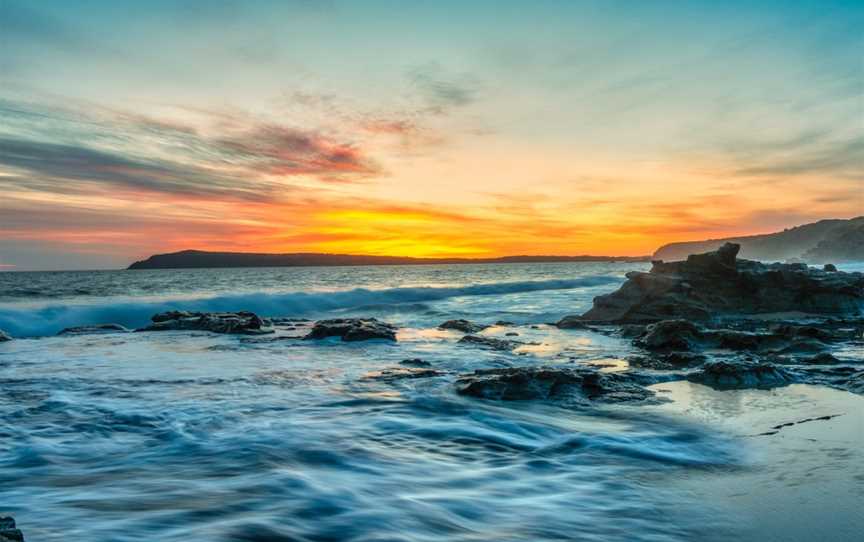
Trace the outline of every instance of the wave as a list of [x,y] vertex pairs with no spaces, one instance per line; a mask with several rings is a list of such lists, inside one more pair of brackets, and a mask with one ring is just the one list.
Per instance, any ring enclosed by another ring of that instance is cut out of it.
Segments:
[[170,310],[209,311],[222,312],[247,310],[268,316],[298,316],[323,315],[329,312],[363,307],[423,303],[464,296],[493,296],[549,290],[575,289],[617,284],[622,281],[618,277],[598,275],[572,279],[494,283],[455,287],[404,287],[380,290],[358,289],[326,292],[260,293],[228,295],[203,298],[136,301],[119,301],[115,298],[99,304],[55,304],[34,308],[0,308],[0,327],[15,337],[35,337],[55,334],[67,327],[105,323],[117,323],[133,329],[146,325],[153,314]]

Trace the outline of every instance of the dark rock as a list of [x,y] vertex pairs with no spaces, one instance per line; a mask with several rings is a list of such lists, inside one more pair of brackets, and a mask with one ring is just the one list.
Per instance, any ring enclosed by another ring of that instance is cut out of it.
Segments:
[[265,329],[263,320],[254,313],[245,311],[230,313],[213,313],[178,311],[171,311],[154,315],[151,319],[154,323],[137,331],[184,331],[197,330],[228,334],[259,334],[272,333],[272,329]]
[[814,356],[806,357],[801,357],[795,358],[795,362],[803,364],[816,365],[829,365],[841,363],[841,361],[833,355],[827,352],[823,352]]
[[509,321],[500,320],[495,323],[496,326],[505,327],[507,327],[517,325],[513,322]]
[[563,329],[588,329],[589,327],[587,322],[578,315],[568,315],[560,320],[555,324],[558,328]]
[[470,344],[487,347],[495,350],[504,351],[510,351],[522,345],[522,343],[518,341],[509,340],[483,336],[473,335],[466,335],[458,341],[459,343]]
[[15,520],[11,517],[0,517],[0,542],[24,542],[23,532],[16,528]]
[[382,322],[374,318],[341,318],[337,319],[321,320],[315,323],[311,331],[303,339],[321,339],[336,336],[347,342],[381,339],[392,341],[396,341],[396,326],[388,323]]
[[653,392],[640,385],[633,382],[625,375],[620,373],[605,373],[586,368],[568,368],[548,366],[476,370],[470,374],[462,375],[456,382],[456,389],[459,394],[487,399],[504,400],[562,400],[584,405],[594,401],[618,402],[627,401],[641,401],[653,397]]
[[441,376],[446,373],[432,369],[424,368],[392,367],[372,372],[365,374],[362,378],[365,380],[378,380],[389,381],[405,379],[425,378]]
[[119,333],[124,333],[132,331],[121,325],[114,323],[110,323],[106,324],[101,324],[82,326],[72,327],[66,328],[59,332],[58,335],[69,335],[92,334]]
[[630,272],[624,285],[616,292],[596,297],[592,308],[580,317],[567,317],[561,322],[585,321],[627,323],[646,323],[672,319],[706,321],[718,316],[744,316],[765,313],[800,312],[819,314],[861,315],[864,308],[864,273],[831,272],[810,268],[803,264],[766,264],[754,261],[736,259],[738,245],[727,244],[714,252],[690,255],[684,262],[655,262],[650,272]]
[[760,388],[765,389],[788,385],[794,381],[792,374],[785,370],[770,364],[761,364],[745,362],[714,361],[706,363],[698,370],[688,375],[688,380],[709,386],[716,389],[739,389]]
[[12,341],[12,337],[2,330],[0,330],[0,342]]
[[470,334],[477,333],[491,326],[479,324],[464,319],[456,319],[452,320],[449,320],[439,325],[439,329],[446,329],[459,331]]
[[833,264],[826,264],[823,266],[823,270],[827,272],[836,272],[838,271],[837,267]]
[[519,333],[515,332],[509,332],[504,335],[506,336],[519,336]]
[[625,324],[620,326],[619,332],[620,336],[627,338],[633,338],[638,337],[645,333],[646,327],[647,326],[635,324]]
[[407,359],[400,361],[400,365],[408,366],[413,367],[431,367],[432,364],[430,362],[423,360],[419,358],[413,358],[411,359]]
[[701,354],[686,352],[669,352],[655,354],[651,356],[632,356],[626,359],[631,366],[636,367],[658,370],[671,370],[697,366],[705,362],[707,358]]
[[647,349],[658,350],[691,350],[697,345],[702,336],[702,328],[686,320],[664,320],[647,326],[643,335],[634,341],[636,345]]

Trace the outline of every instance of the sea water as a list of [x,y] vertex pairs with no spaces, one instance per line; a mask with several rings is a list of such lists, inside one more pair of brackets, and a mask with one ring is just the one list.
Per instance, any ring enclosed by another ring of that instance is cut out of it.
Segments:
[[[593,297],[617,289],[627,271],[647,268],[645,263],[526,264],[128,271],[0,274],[0,327],[17,339],[0,345],[0,514],[13,514],[29,540],[157,541],[658,541],[733,539],[745,530],[733,506],[704,497],[710,482],[691,484],[693,480],[755,479],[752,447],[737,431],[672,408],[627,405],[575,409],[537,402],[493,402],[458,396],[452,388],[456,375],[482,368],[550,364],[589,364],[616,371],[633,349],[627,340],[582,330],[559,330],[548,323],[589,308]],[[398,343],[283,340],[277,336],[254,337],[191,332],[56,335],[63,327],[101,323],[142,326],[153,313],[170,309],[255,311],[262,315],[305,318],[374,316],[399,325]],[[461,333],[436,329],[439,323],[455,317],[491,324],[505,319],[516,326],[493,326],[482,333],[502,337],[515,331],[526,345],[508,353],[458,343]],[[409,358],[421,358],[445,374],[440,377],[386,381],[369,376]]]

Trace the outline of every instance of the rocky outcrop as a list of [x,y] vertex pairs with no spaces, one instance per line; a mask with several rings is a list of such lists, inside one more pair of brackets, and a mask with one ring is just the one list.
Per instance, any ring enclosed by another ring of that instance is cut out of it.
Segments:
[[449,320],[439,325],[439,329],[454,330],[469,334],[477,333],[491,326],[479,324],[463,319],[455,319],[453,320]]
[[132,331],[120,324],[112,323],[107,324],[101,324],[82,326],[72,327],[66,328],[59,332],[58,335],[71,335],[94,334],[117,333],[124,333]]
[[11,517],[0,517],[0,542],[23,542],[24,538],[23,534],[16,526],[15,520]]
[[616,373],[605,373],[586,368],[571,368],[547,366],[479,370],[459,377],[456,382],[456,389],[459,394],[487,399],[502,400],[560,400],[572,404],[587,405],[594,401],[614,402],[633,401],[642,401],[653,397],[653,392],[631,380],[627,375]]
[[0,342],[12,341],[12,337],[2,330],[0,330]]
[[[744,317],[767,313],[799,312],[816,314],[857,315],[864,313],[864,273],[831,272],[808,267],[803,264],[769,264],[737,259],[738,245],[727,243],[714,252],[691,255],[684,261],[666,263],[656,260],[650,272],[629,272],[624,286],[612,293],[596,297],[592,308],[577,319],[584,322],[621,323],[647,323],[672,319],[708,321],[718,317]],[[563,326],[571,325],[574,319],[571,315],[558,323]]]
[[157,314],[151,317],[153,324],[135,331],[207,331],[226,334],[241,334],[254,335],[272,333],[272,329],[266,328],[264,320],[252,312],[213,313],[178,311],[170,311]]
[[713,361],[703,364],[701,368],[688,375],[688,380],[717,389],[744,389],[757,388],[766,389],[788,385],[794,381],[793,375],[786,370],[767,363],[763,364],[739,361],[734,362],[726,361]]
[[337,319],[321,320],[315,323],[311,331],[303,339],[322,339],[337,336],[347,342],[377,339],[396,341],[396,332],[398,328],[391,324],[380,321],[374,318],[341,318]]
[[691,322],[679,319],[661,321],[647,326],[643,334],[634,340],[634,345],[648,350],[665,352],[674,351],[681,352],[714,349],[780,354],[821,352],[827,347],[827,343],[849,337],[810,325],[782,324],[771,326],[765,331],[746,331],[730,329],[706,329]]

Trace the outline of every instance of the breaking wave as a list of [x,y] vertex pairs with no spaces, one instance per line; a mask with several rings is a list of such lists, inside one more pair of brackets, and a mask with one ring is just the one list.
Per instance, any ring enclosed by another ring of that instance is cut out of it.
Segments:
[[211,311],[230,311],[247,310],[268,316],[319,316],[329,312],[364,307],[423,303],[464,296],[492,296],[551,290],[565,290],[618,284],[622,281],[619,277],[597,275],[561,280],[505,282],[454,287],[405,287],[377,290],[359,288],[345,291],[241,294],[189,299],[129,300],[119,301],[115,298],[105,303],[93,304],[52,304],[39,307],[0,308],[0,328],[17,337],[32,337],[52,335],[67,327],[103,323],[116,323],[132,328],[144,326],[154,313],[170,310]]

